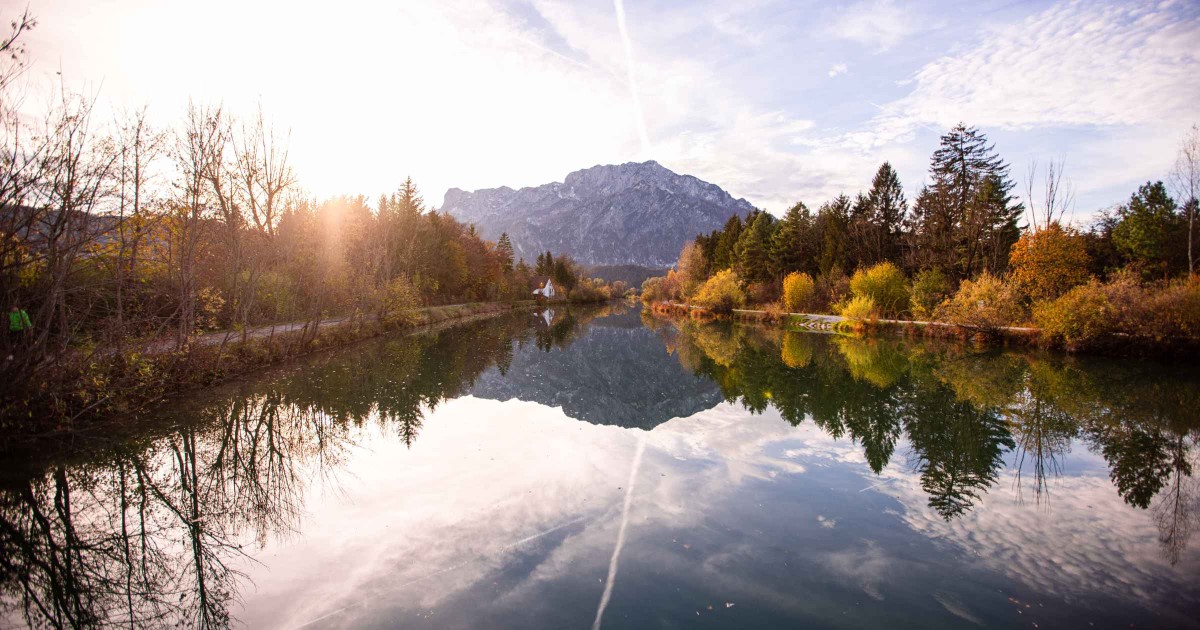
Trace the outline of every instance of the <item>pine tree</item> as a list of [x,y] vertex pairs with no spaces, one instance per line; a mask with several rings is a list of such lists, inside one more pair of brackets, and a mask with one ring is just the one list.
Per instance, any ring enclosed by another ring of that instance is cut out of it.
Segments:
[[845,273],[847,260],[845,248],[847,227],[852,201],[845,195],[841,195],[833,200],[822,205],[814,222],[814,234],[819,251],[818,258],[818,269],[821,274]]
[[808,272],[815,275],[817,251],[813,238],[813,218],[810,210],[801,202],[797,202],[786,213],[780,222],[772,243],[771,256],[773,264],[773,272],[779,277],[794,271]]
[[931,158],[930,172],[933,183],[919,195],[913,215],[913,238],[910,244],[921,266],[935,267],[959,277],[970,277],[985,269],[999,274],[1007,266],[1007,252],[1019,236],[1018,220],[1024,209],[1011,194],[1014,184],[1009,178],[1007,167],[980,131],[960,124],[941,137],[941,145]]
[[505,273],[513,271],[514,251],[509,237],[506,232],[501,234],[497,244],[496,250],[500,258],[501,266]]
[[744,228],[741,216],[733,215],[728,219],[719,236],[713,253],[711,269],[714,272],[733,267],[736,261],[736,245]]
[[869,200],[864,194],[858,193],[850,207],[846,224],[846,257],[848,268],[854,269],[871,265],[878,261],[874,254],[873,243],[875,239],[876,227],[873,222]]
[[1120,207],[1117,213],[1117,222],[1112,233],[1112,239],[1118,250],[1128,260],[1142,267],[1145,272],[1152,274],[1166,273],[1173,254],[1172,247],[1177,229],[1185,226],[1176,213],[1176,202],[1171,198],[1162,182],[1148,182],[1130,197],[1129,203]]
[[907,211],[907,204],[901,184],[895,171],[888,162],[884,162],[877,171],[867,198],[870,211],[870,221],[873,227],[870,241],[870,245],[873,262],[890,261],[899,262],[904,219]]
[[737,270],[742,278],[748,282],[766,282],[772,278],[772,269],[771,258],[772,242],[776,227],[776,222],[773,216],[766,212],[759,212],[747,229],[743,230],[737,242],[736,249]]

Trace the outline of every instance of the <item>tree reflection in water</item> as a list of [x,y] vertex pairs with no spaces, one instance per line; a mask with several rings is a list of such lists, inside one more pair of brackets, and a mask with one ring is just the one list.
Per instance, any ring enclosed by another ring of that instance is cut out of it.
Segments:
[[[22,616],[30,625],[227,627],[244,578],[237,570],[255,547],[299,528],[305,493],[314,480],[333,479],[365,431],[389,431],[411,447],[429,410],[468,391],[485,370],[507,371],[516,352],[542,352],[585,340],[589,322],[612,310],[563,311],[549,321],[522,315],[461,326],[438,333],[381,340],[326,355],[257,380],[215,390],[170,413],[195,420],[138,435],[100,453],[72,454],[67,446],[46,458],[37,474],[9,475],[0,492],[0,590],[5,614]],[[793,426],[810,420],[829,435],[859,444],[869,469],[880,474],[902,451],[905,464],[918,476],[931,508],[950,521],[983,501],[1009,467],[1018,500],[1031,483],[1033,500],[1045,510],[1064,456],[1074,445],[1103,455],[1115,490],[1133,508],[1153,511],[1164,556],[1175,563],[1187,544],[1197,516],[1196,443],[1200,385],[1185,372],[1142,363],[1073,360],[1050,355],[971,351],[960,346],[853,338],[724,325],[666,321],[644,315],[643,322],[687,370],[711,380],[725,399],[758,414],[773,407]],[[559,376],[581,390],[593,386],[584,374]]]
[[547,349],[566,342],[580,320],[565,312],[546,330],[520,315],[464,326],[435,334],[395,338],[322,357],[274,378],[219,391],[172,413],[195,419],[164,434],[131,440],[80,465],[51,462],[43,475],[6,483],[0,494],[0,587],[5,614],[21,614],[29,625],[60,627],[114,626],[151,627],[170,625],[204,628],[228,626],[243,575],[232,568],[250,543],[263,544],[269,536],[285,535],[299,526],[304,492],[313,478],[333,475],[360,431],[369,428],[395,432],[410,446],[418,437],[425,412],[465,391],[483,370],[511,361],[513,348],[533,342]]
[[1081,443],[1105,457],[1115,488],[1129,505],[1154,511],[1165,556],[1175,563],[1195,524],[1200,490],[1193,474],[1200,424],[1194,410],[1200,408],[1200,384],[1188,370],[1174,370],[1151,363],[1072,359],[1054,355],[971,350],[955,344],[855,338],[687,321],[676,324],[656,323],[659,334],[673,346],[682,365],[717,382],[727,402],[739,402],[749,411],[760,414],[769,404],[794,426],[809,419],[834,438],[846,437],[862,447],[868,466],[878,474],[891,461],[902,435],[907,438],[909,467],[919,475],[930,506],[948,521],[970,510],[996,484],[1007,461],[1018,500],[1024,500],[1025,486],[1031,483],[1034,499],[1048,510],[1052,481],[1062,473],[1061,461],[1074,443]]

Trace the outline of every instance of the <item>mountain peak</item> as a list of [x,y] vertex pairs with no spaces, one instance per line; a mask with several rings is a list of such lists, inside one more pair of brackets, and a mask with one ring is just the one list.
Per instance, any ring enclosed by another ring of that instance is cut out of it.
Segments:
[[688,175],[680,175],[653,160],[612,165],[598,165],[569,173],[563,181],[515,190],[505,187],[466,192],[453,188],[447,191],[442,210],[460,219],[475,223],[486,238],[496,239],[502,231],[508,233],[518,254],[527,258],[547,250],[569,254],[586,265],[638,265],[660,268],[673,264],[684,244],[700,233],[720,228],[732,213],[744,215],[754,209],[745,199],[735,199],[717,186]]

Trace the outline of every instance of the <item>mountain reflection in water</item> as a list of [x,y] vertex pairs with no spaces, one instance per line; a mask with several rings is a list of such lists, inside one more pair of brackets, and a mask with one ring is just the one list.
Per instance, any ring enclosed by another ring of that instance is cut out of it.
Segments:
[[[423,334],[371,341],[175,401],[128,434],[5,454],[0,503],[0,621],[54,626],[373,626],[494,627],[707,624],[736,627],[764,625],[957,627],[964,622],[993,624],[1195,625],[1200,557],[1188,545],[1200,502],[1196,475],[1200,377],[1181,366],[970,349],[948,344],[853,338],[654,318],[622,304],[599,309],[559,310],[550,321],[524,313]],[[612,587],[611,604],[596,611],[604,587]],[[613,545],[627,529],[625,550]]]

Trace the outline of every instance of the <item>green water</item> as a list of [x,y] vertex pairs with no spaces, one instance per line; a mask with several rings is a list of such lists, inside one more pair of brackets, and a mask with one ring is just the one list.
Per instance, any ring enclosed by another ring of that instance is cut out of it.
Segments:
[[1200,557],[1189,539],[1200,518],[1199,450],[1200,377],[1194,363],[1165,364],[974,349],[948,344],[835,336],[655,319],[627,306],[507,316],[424,334],[374,340],[166,402],[161,409],[108,430],[5,455],[0,470],[0,625],[500,628],[829,627],[1198,627]]

